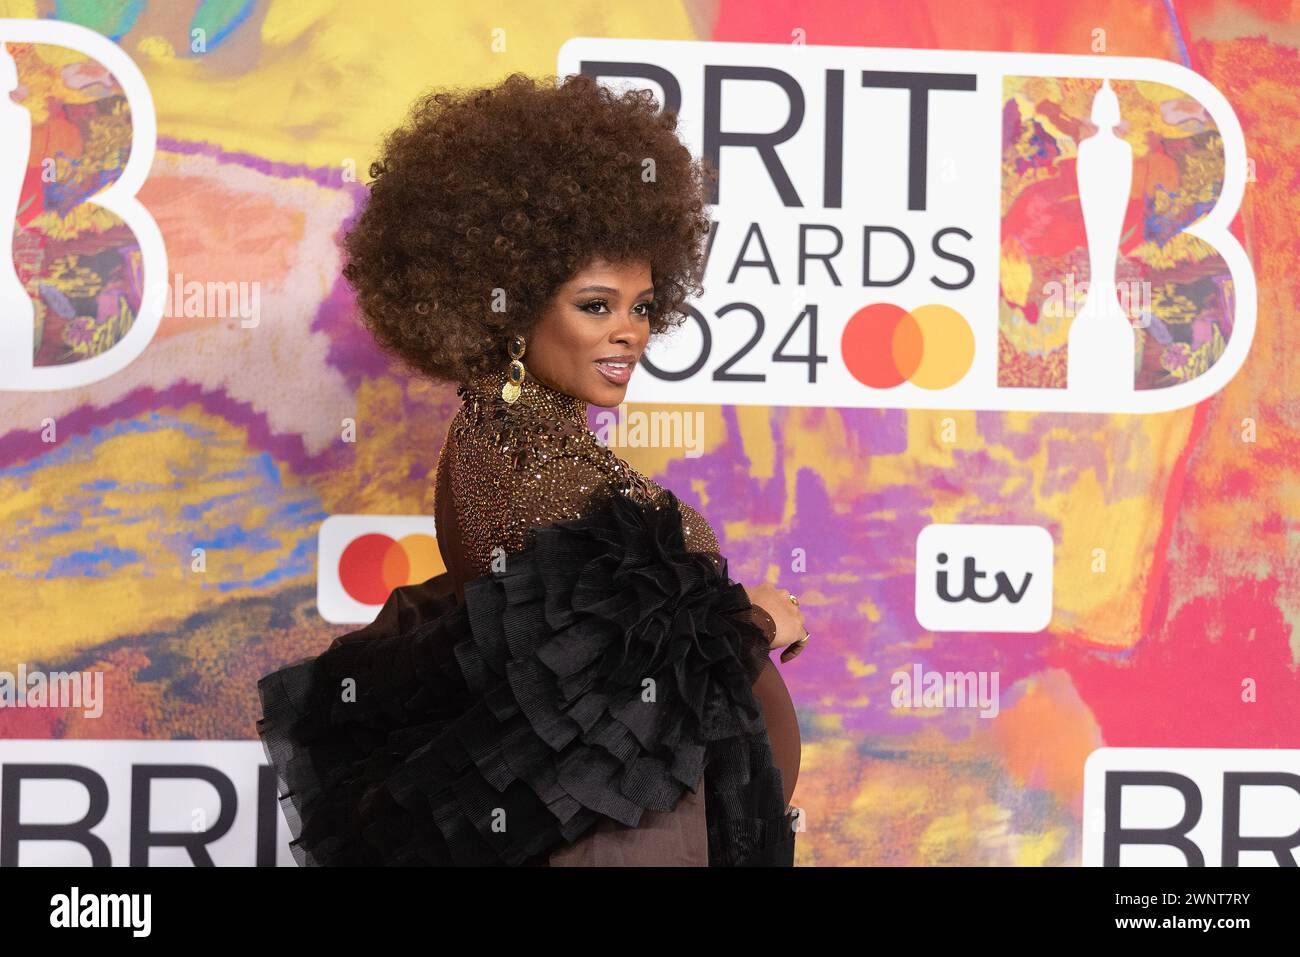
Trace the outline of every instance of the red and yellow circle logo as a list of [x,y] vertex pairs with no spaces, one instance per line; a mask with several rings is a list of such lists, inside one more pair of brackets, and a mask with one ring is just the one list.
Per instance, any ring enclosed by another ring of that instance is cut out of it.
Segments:
[[909,311],[890,303],[877,303],[865,307],[853,315],[845,326],[840,346],[846,366],[855,379],[871,388],[888,389],[909,381],[918,387],[933,390],[946,389],[965,377],[973,362],[975,343],[972,328],[961,314],[948,306],[938,304],[924,305]]
[[338,578],[344,590],[354,600],[365,604],[382,605],[395,587],[423,582],[444,569],[435,537],[425,534],[410,534],[396,540],[385,534],[369,533],[358,536],[347,544],[340,557],[338,565]]

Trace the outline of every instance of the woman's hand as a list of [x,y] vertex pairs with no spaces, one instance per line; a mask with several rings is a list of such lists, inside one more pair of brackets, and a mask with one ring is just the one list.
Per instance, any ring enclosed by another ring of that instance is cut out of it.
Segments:
[[783,649],[781,659],[783,663],[793,659],[803,650],[806,644],[796,644],[807,634],[801,609],[792,601],[790,591],[767,583],[745,588],[752,603],[759,606],[770,615],[776,626],[776,634],[771,645],[772,650]]

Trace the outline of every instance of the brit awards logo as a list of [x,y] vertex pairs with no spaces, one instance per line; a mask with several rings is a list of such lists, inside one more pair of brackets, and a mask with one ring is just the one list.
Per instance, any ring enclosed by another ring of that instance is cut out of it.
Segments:
[[107,378],[142,354],[161,322],[167,294],[165,249],[157,224],[136,197],[153,163],[156,135],[155,113],[146,81],[129,55],[105,37],[79,25],[52,20],[0,19],[0,209],[11,224],[0,232],[0,389],[25,391],[74,388]]
[[[687,304],[691,321],[649,349],[627,399],[691,403],[1145,413],[1182,408],[1212,396],[1239,370],[1250,348],[1256,317],[1255,281],[1248,257],[1230,230],[1247,182],[1248,164],[1241,127],[1226,98],[1199,74],[1171,62],[1145,58],[962,51],[574,38],[559,50],[558,71],[586,73],[615,88],[646,88],[679,117],[679,131],[694,153],[718,168],[703,295]],[[654,157],[645,157],[645,178],[654,183]]]

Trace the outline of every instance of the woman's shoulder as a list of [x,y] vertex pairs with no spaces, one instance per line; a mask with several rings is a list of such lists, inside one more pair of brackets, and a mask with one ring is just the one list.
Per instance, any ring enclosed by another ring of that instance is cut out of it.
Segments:
[[716,553],[720,553],[720,545],[715,531],[707,519],[697,510],[687,503],[679,500],[679,505],[682,515],[683,533],[687,550]]
[[[444,455],[449,455],[453,493],[460,510],[471,510],[483,525],[514,530],[504,537],[517,540],[523,525],[532,527],[556,520],[580,517],[609,493],[622,492],[644,502],[660,501],[666,490],[604,445],[588,428],[573,421],[536,416],[527,408],[512,408],[505,402],[466,403],[453,419]],[[689,504],[679,501],[687,550],[718,552],[717,536],[706,519]]]
[[513,407],[504,402],[472,403],[466,402],[451,421],[449,436],[454,464],[481,469],[488,466],[520,483],[567,480],[579,486],[608,485],[627,488],[648,495],[654,491],[653,484],[600,442],[587,427],[566,419],[540,416],[527,407]]

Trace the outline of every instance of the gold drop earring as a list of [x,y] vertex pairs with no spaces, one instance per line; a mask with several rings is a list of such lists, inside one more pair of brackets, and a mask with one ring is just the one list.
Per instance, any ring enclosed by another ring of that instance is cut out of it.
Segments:
[[521,360],[524,354],[526,343],[522,336],[517,335],[512,337],[509,344],[509,353],[512,360],[509,367],[509,379],[502,387],[501,396],[506,402],[512,404],[519,398],[526,371]]

